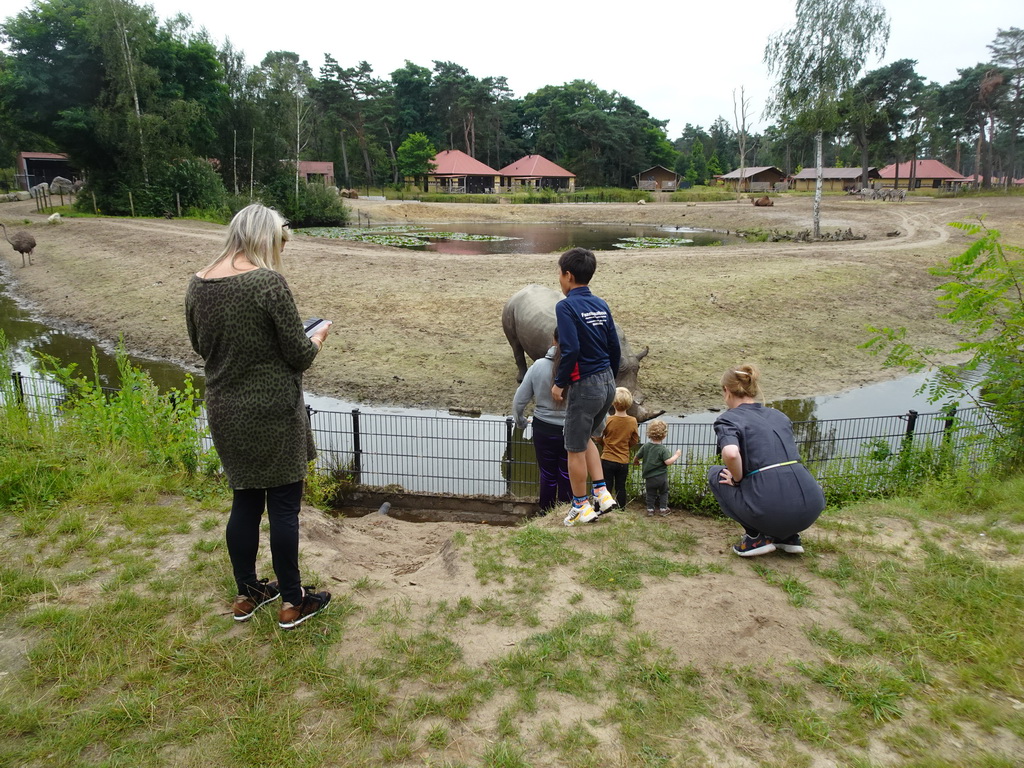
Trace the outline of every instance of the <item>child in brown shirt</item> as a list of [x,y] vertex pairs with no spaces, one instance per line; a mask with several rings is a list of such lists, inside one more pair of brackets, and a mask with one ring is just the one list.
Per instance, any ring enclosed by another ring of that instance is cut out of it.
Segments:
[[639,443],[638,425],[637,420],[626,412],[634,401],[628,388],[618,387],[615,391],[613,406],[616,412],[607,419],[602,438],[603,447],[601,458],[605,478],[609,490],[615,497],[619,508],[624,509],[627,501],[626,486],[629,470],[631,449]]

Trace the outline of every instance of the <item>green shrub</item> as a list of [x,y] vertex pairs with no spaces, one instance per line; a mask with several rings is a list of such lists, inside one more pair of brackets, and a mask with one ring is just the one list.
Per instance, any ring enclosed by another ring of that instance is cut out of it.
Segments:
[[227,193],[219,176],[208,160],[189,158],[158,166],[151,171],[149,184],[131,187],[116,177],[93,173],[84,191],[75,199],[76,210],[93,213],[93,194],[100,212],[109,215],[132,215],[144,217],[177,216],[180,207],[182,214],[189,209],[215,212],[214,216],[222,216],[227,203]]
[[344,226],[348,222],[349,212],[336,192],[322,184],[312,183],[308,184],[300,184],[298,206],[289,210],[286,214],[294,227],[307,226]]
[[737,196],[736,192],[726,187],[695,186],[687,189],[681,189],[673,192],[670,198],[670,202],[714,202],[735,200]]
[[67,393],[61,406],[60,428],[63,433],[82,438],[106,448],[122,447],[137,450],[152,462],[173,470],[194,474],[210,466],[201,440],[202,434],[197,427],[197,419],[200,413],[198,392],[194,388],[190,377],[186,376],[184,389],[161,394],[147,373],[132,364],[123,346],[120,342],[115,353],[121,386],[112,392],[104,388],[99,375],[97,353],[93,350],[93,379],[76,375],[75,364],[65,366],[51,356],[40,355],[43,372],[62,385]]

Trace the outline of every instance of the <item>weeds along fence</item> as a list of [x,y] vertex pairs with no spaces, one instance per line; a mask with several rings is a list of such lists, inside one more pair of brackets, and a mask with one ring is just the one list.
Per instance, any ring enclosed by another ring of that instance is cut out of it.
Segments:
[[[307,409],[318,452],[318,469],[333,474],[346,483],[386,490],[457,495],[528,498],[537,494],[538,474],[530,433],[516,429],[510,417],[421,416],[380,413],[363,410],[327,411]],[[794,422],[794,430],[803,461],[822,484],[830,498],[838,500],[891,493],[962,466],[978,472],[989,467],[995,450],[1006,431],[992,408],[974,407],[922,413],[912,410],[899,415]],[[707,489],[707,470],[717,462],[716,440],[711,423],[670,423],[666,444],[682,450],[682,459],[670,469],[670,498],[673,506],[697,508],[715,505]],[[30,413],[58,417],[73,402],[67,389],[53,380],[14,373],[12,392]],[[631,496],[642,497],[642,483],[638,466],[630,477]],[[211,446],[203,409],[196,423],[207,448]],[[641,425],[641,439],[645,439],[645,425]]]

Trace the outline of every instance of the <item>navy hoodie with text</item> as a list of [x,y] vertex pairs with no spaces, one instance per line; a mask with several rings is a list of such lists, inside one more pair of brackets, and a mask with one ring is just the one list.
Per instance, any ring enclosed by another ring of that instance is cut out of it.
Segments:
[[573,382],[602,371],[610,367],[614,376],[618,371],[621,353],[619,341],[610,309],[604,300],[592,294],[588,286],[580,286],[569,291],[565,298],[556,303],[555,309],[561,354],[560,364],[554,380],[555,384],[564,388]]

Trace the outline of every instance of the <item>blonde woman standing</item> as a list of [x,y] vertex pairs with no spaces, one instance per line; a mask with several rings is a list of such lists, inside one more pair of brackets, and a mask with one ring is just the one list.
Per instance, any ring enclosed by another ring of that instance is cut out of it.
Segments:
[[[282,252],[289,235],[285,220],[277,212],[257,203],[244,208],[231,220],[224,249],[214,261],[191,278],[184,303],[191,346],[205,361],[207,415],[213,440],[234,495],[226,532],[226,540],[238,591],[232,610],[236,621],[247,621],[258,608],[280,597],[279,627],[289,630],[322,610],[330,602],[331,594],[302,586],[298,564],[299,512],[308,463],[316,454],[303,397],[302,374],[312,363],[328,337],[329,323],[308,339],[288,285],[280,273]],[[269,516],[272,563],[278,581],[257,578],[256,565],[261,519],[265,508]]]

